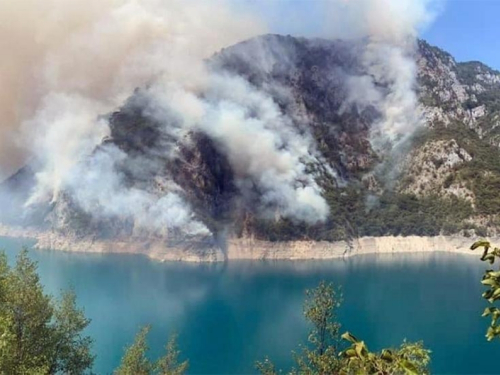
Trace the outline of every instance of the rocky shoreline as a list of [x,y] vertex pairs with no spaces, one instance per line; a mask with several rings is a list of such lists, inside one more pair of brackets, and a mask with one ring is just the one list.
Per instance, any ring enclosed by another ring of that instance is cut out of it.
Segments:
[[[450,236],[421,237],[417,236],[398,236],[364,237],[347,241],[328,242],[324,241],[294,241],[274,242],[258,240],[253,238],[231,238],[226,241],[223,248],[204,241],[186,241],[167,244],[163,241],[156,240],[140,241],[113,241],[89,239],[83,239],[70,236],[64,236],[51,232],[46,232],[22,228],[9,227],[0,225],[0,236],[6,237],[29,238],[37,241],[35,248],[57,250],[71,252],[98,253],[142,254],[159,261],[208,262],[216,262],[236,260],[316,260],[341,258],[366,254],[382,254],[436,252],[442,252],[472,254],[478,254],[469,250],[470,246],[477,238],[456,235]],[[491,238],[492,243],[500,243],[500,238]]]

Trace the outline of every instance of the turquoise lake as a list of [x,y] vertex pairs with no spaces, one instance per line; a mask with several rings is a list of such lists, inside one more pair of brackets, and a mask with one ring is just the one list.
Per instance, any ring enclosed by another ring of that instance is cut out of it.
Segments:
[[[124,347],[131,342],[139,327],[148,324],[153,325],[150,337],[151,355],[155,357],[161,353],[169,335],[177,331],[182,355],[190,360],[190,373],[219,374],[255,373],[253,363],[267,355],[280,367],[288,369],[291,364],[291,350],[298,350],[298,344],[306,340],[308,327],[301,315],[305,289],[314,287],[322,280],[331,281],[343,288],[344,302],[338,314],[343,328],[362,338],[372,350],[400,344],[403,339],[422,340],[432,351],[432,372],[442,374],[499,373],[500,342],[487,343],[484,336],[489,320],[480,316],[487,303],[480,298],[483,288],[479,281],[486,266],[475,256],[445,254],[367,255],[344,260],[293,262],[254,262],[246,261],[218,264],[159,263],[140,256],[120,255],[98,255],[30,250],[31,258],[39,262],[39,272],[46,291],[55,295],[71,286],[77,292],[79,306],[84,306],[86,315],[93,320],[87,333],[95,339],[94,348],[97,355],[94,371],[99,374],[109,374],[118,365]],[[0,238],[0,248],[5,249],[12,263],[25,241]]]

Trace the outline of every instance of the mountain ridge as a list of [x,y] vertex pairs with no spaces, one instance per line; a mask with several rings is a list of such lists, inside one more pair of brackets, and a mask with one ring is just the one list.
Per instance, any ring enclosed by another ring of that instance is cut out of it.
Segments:
[[[500,209],[500,200],[496,196],[500,182],[500,73],[479,62],[457,63],[451,55],[421,40],[417,42],[416,64],[418,68],[416,93],[425,119],[425,126],[415,132],[399,153],[382,156],[375,150],[371,138],[372,124],[380,119],[380,111],[372,106],[345,106],[349,96],[348,77],[366,76],[367,72],[361,61],[366,41],[352,42],[265,35],[225,48],[207,61],[210,69],[234,75],[273,99],[280,111],[287,116],[297,134],[314,139],[314,158],[304,162],[306,176],[317,183],[330,212],[325,221],[309,223],[282,215],[283,207],[263,204],[261,198],[267,192],[250,179],[239,177],[217,136],[195,131],[183,133],[182,143],[175,132],[161,130],[165,125],[154,118],[155,104],[148,96],[147,88],[139,88],[122,108],[109,116],[110,134],[95,151],[105,157],[111,152],[119,152],[121,159],[113,168],[119,170],[120,182],[135,191],[147,192],[147,196],[162,197],[165,192],[176,192],[193,210],[197,235],[186,234],[176,227],[166,229],[161,226],[153,231],[143,229],[133,217],[107,216],[96,217],[93,212],[80,208],[69,190],[59,195],[58,199],[24,209],[20,203],[26,200],[35,176],[26,169],[3,183],[2,188],[19,191],[3,218],[20,209],[24,215],[13,223],[22,223],[64,236],[81,239],[176,242],[204,240],[208,247],[224,247],[224,238],[253,238],[264,241],[347,241],[368,236],[497,235],[500,224],[497,213]],[[169,129],[178,129],[174,120],[168,123]],[[177,153],[175,157],[168,156],[170,151]],[[301,186],[300,178],[293,183]]]

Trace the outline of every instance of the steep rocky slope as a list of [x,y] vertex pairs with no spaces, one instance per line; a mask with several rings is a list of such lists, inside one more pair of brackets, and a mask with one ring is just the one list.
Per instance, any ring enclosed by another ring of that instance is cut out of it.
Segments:
[[[280,215],[280,207],[262,210],[261,189],[251,181],[244,187],[217,139],[197,130],[182,133],[182,142],[171,132],[162,131],[163,127],[176,128],[175,120],[164,125],[152,114],[155,104],[147,94],[147,88],[138,89],[121,109],[109,116],[110,134],[94,152],[106,155],[111,146],[124,155],[114,167],[122,183],[131,188],[161,198],[166,191],[176,191],[192,209],[195,217],[207,230],[190,234],[177,228],[144,229],[132,218],[118,213],[104,217],[78,205],[69,189],[59,194],[57,200],[22,208],[21,202],[26,201],[35,182],[30,167],[26,167],[1,185],[3,189],[15,192],[14,198],[4,203],[3,222],[32,226],[81,239],[146,240],[198,243],[209,248],[224,247],[227,238],[244,237],[275,241],[308,240],[348,240],[363,236],[465,234],[496,235],[500,205],[500,73],[478,62],[458,63],[447,53],[422,41],[418,42],[416,58],[418,69],[418,93],[425,124],[405,144],[404,150],[396,155],[385,155],[374,149],[370,138],[372,125],[382,114],[374,105],[361,106],[349,105],[349,77],[367,74],[362,61],[364,42],[312,40],[287,36],[267,35],[225,49],[206,62],[211,69],[242,77],[253,86],[271,96],[299,133],[314,138],[315,158],[307,163],[308,173],[318,184],[330,210],[327,221],[309,223]],[[12,212],[23,212],[21,219]]]

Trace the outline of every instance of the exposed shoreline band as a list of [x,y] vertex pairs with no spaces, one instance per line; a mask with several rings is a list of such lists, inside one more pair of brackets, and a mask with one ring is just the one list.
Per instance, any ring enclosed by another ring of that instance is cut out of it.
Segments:
[[[159,261],[208,262],[216,262],[236,260],[314,260],[342,258],[365,254],[416,253],[425,252],[439,252],[460,253],[473,255],[478,253],[468,250],[477,237],[466,237],[457,235],[425,237],[417,236],[397,236],[363,237],[347,241],[328,242],[324,241],[288,241],[278,242],[264,241],[251,238],[229,238],[224,245],[224,250],[220,247],[197,241],[185,241],[169,245],[159,240],[137,241],[114,241],[75,238],[54,233],[4,226],[0,225],[0,236],[6,237],[27,238],[37,241],[35,248],[84,253],[99,253],[142,254]],[[491,243],[500,243],[500,238],[491,238]]]

